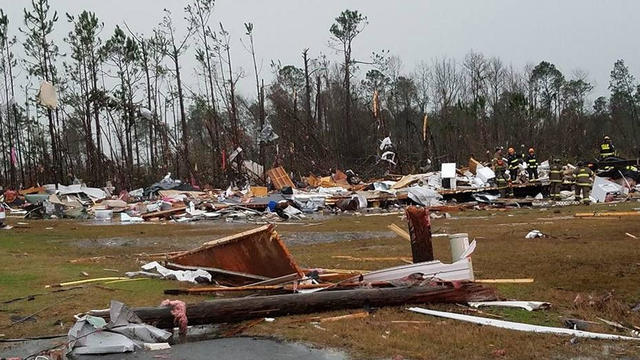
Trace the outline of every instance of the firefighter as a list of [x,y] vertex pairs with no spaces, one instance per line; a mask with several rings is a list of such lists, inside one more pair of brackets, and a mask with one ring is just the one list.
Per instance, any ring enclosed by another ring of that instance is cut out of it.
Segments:
[[526,158],[527,170],[529,178],[529,181],[537,181],[538,179],[538,163],[534,148],[530,148],[528,151],[528,154]]
[[563,174],[560,159],[554,159],[550,167],[550,172],[549,176],[550,184],[549,190],[551,199],[554,200],[560,200],[560,193],[562,184]]
[[507,161],[510,177],[511,182],[515,182],[516,178],[517,179],[520,161],[521,161],[521,157],[516,154],[514,148],[510,147],[508,150],[507,159]]
[[576,179],[576,186],[575,191],[577,200],[580,200],[585,203],[589,203],[590,201],[589,197],[592,185],[593,171],[589,168],[585,162],[579,162],[578,167],[574,170],[574,174]]
[[507,193],[507,189],[509,184],[509,179],[506,173],[507,167],[505,161],[502,159],[496,159],[493,169],[494,170],[497,187],[501,197],[505,197]]
[[502,147],[496,147],[494,153],[493,158],[492,156],[491,163],[492,167],[495,167],[497,160],[502,159],[503,159]]
[[604,136],[603,141],[600,145],[600,160],[602,160],[608,157],[615,156],[616,152],[611,140],[609,136]]
[[575,175],[571,169],[568,166],[566,166],[563,173],[562,188],[560,189],[569,191],[574,192],[575,179]]

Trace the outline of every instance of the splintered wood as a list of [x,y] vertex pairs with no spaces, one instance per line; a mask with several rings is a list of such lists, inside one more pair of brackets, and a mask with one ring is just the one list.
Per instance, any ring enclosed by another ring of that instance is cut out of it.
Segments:
[[406,216],[408,221],[413,261],[415,263],[425,262],[434,260],[433,250],[431,238],[431,234],[430,219],[428,210],[424,208],[420,208],[413,206],[409,206],[406,210]]

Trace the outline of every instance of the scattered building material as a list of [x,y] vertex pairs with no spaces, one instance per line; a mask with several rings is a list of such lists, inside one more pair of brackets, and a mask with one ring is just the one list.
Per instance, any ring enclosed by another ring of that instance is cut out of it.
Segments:
[[387,228],[394,232],[399,236],[408,241],[410,241],[410,237],[409,233],[404,230],[397,225],[395,224],[390,224]]
[[185,212],[187,208],[184,206],[181,206],[173,208],[166,210],[162,210],[143,214],[142,217],[144,220],[148,220],[156,218],[169,218],[170,216],[175,215],[179,213]]
[[[448,283],[400,288],[362,289],[318,292],[310,293],[262,296],[216,300],[187,305],[186,314],[190,325],[196,325],[231,322],[237,322],[257,318],[271,317],[318,312],[333,310],[371,307],[396,306],[406,304],[437,303],[458,303],[463,302],[496,300],[495,290],[468,282],[455,284]],[[161,328],[172,328],[174,324],[174,318],[169,307],[145,307],[131,309],[146,323],[154,324]]]
[[344,320],[358,319],[365,318],[369,316],[369,312],[356,312],[358,313],[354,313],[340,316],[327,317],[318,319],[318,322],[322,323],[325,322],[332,322]]
[[295,186],[283,167],[277,167],[267,171],[267,176],[271,179],[271,183],[273,184],[276,189],[281,190],[286,187],[295,188]]
[[[209,283],[213,280],[210,273],[202,269],[190,270],[173,270],[161,265],[158,262],[154,261],[140,267],[146,272],[154,270],[163,278],[185,282],[189,282],[195,284],[204,282]],[[133,277],[141,275],[139,272],[126,273],[126,276]]]
[[562,328],[536,325],[500,320],[454,313],[438,311],[417,307],[412,307],[407,310],[423,314],[469,322],[478,324],[519,331],[554,334],[559,335],[568,335],[576,337],[613,340],[633,340],[638,341],[640,338],[592,332]]
[[521,308],[526,310],[531,311],[550,308],[551,304],[547,302],[527,301],[491,301],[489,302],[469,302],[468,305],[475,308],[484,307],[494,306],[501,307],[508,307]]
[[408,221],[412,255],[414,263],[419,263],[434,260],[433,249],[431,239],[431,227],[429,213],[428,209],[412,206],[408,206],[405,212]]
[[581,218],[596,217],[617,217],[636,216],[640,216],[640,211],[629,211],[625,212],[595,212],[581,213],[577,213],[573,216]]
[[479,279],[473,280],[478,283],[495,284],[516,284],[531,283],[535,282],[533,278],[524,278],[520,279]]
[[358,277],[364,282],[390,281],[404,278],[414,274],[422,274],[422,278],[431,278],[446,281],[456,281],[465,280],[469,281],[473,280],[473,271],[469,259],[466,258],[450,264],[444,264],[437,260],[432,261],[399,266],[365,273]]
[[191,266],[183,265],[167,262],[165,265],[168,269],[177,270],[191,271],[202,270],[210,273],[215,277],[221,276],[225,278],[240,278],[249,281],[262,281],[273,280],[270,278],[262,276],[234,271],[216,268],[207,267],[199,266]]
[[319,289],[328,288],[335,285],[330,284],[308,284],[286,285],[253,285],[229,287],[206,287],[183,289],[168,289],[163,292],[168,295],[187,294],[193,295],[214,293],[221,292],[231,292],[254,291],[268,291],[275,290],[292,291],[308,289]]
[[531,230],[530,232],[525,235],[525,239],[543,238],[547,237],[547,235],[538,230]]
[[333,258],[346,260],[353,261],[401,261],[409,263],[412,263],[411,259],[407,257],[356,257],[350,256],[337,255],[331,257]]
[[62,283],[50,285],[46,285],[45,288],[56,287],[63,287],[83,284],[101,282],[105,282],[115,280],[126,280],[129,278],[123,277],[105,277],[103,278],[86,279],[82,280],[74,281]]
[[138,316],[122,303],[115,301],[111,301],[108,324],[103,318],[88,315],[82,316],[68,332],[69,346],[75,355],[88,354],[101,354],[131,352],[145,343],[164,343],[171,337],[171,333],[143,323]]
[[256,275],[272,278],[288,275],[294,273],[303,274],[297,265],[272,225],[267,225],[205,243],[201,247],[170,257],[171,262],[181,265],[215,268]]

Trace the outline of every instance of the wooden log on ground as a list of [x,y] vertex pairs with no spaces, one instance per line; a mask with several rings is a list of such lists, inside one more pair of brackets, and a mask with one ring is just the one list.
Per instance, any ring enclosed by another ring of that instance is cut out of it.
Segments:
[[429,212],[427,209],[410,206],[406,210],[406,214],[408,222],[413,261],[415,263],[425,262],[434,260],[433,250],[431,238],[431,232]]
[[[325,291],[303,294],[293,294],[253,297],[225,299],[210,301],[187,305],[187,317],[190,325],[238,322],[261,317],[272,317],[320,312],[334,310],[370,307],[396,306],[408,304],[447,303],[465,303],[469,301],[488,301],[497,299],[495,290],[474,283],[460,283],[455,286],[449,282],[436,285],[401,288],[373,289],[363,289],[336,291]],[[171,313],[171,307],[144,307],[132,309],[144,322],[162,328],[172,328],[174,324],[174,317]]]

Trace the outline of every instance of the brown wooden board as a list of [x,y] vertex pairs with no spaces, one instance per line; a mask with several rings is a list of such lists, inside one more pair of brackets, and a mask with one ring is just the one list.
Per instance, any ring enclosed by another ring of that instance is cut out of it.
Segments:
[[267,175],[271,180],[272,184],[274,185],[276,189],[280,190],[285,187],[295,188],[295,186],[290,178],[282,167],[277,167],[267,171]]
[[254,229],[205,243],[200,247],[169,258],[171,262],[183,265],[221,269],[273,278],[289,275],[293,273],[304,275],[297,265],[272,225],[266,225]]

